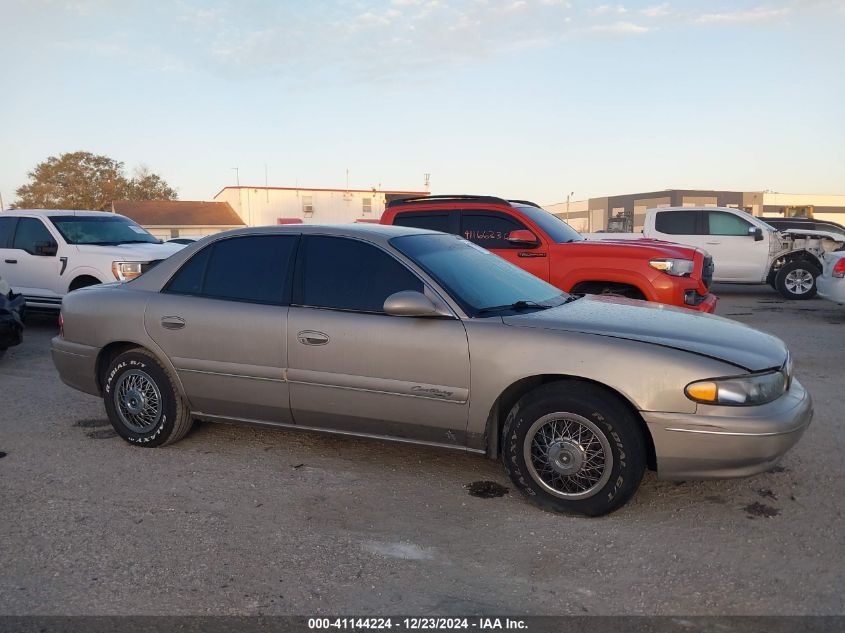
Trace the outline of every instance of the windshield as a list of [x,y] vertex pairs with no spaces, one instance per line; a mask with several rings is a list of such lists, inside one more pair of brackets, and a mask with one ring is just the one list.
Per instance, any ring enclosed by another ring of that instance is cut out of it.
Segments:
[[124,217],[107,215],[108,216],[51,216],[51,220],[68,244],[87,245],[115,245],[131,243],[160,243],[160,241],[141,227]]
[[540,208],[527,205],[513,205],[541,228],[555,243],[566,243],[580,241],[584,241],[584,238],[575,230],[565,222],[556,216]]
[[468,315],[475,316],[495,308],[516,311],[545,308],[563,304],[569,299],[569,295],[475,244],[455,235],[415,235],[395,238],[390,241],[391,245],[415,262],[442,286],[461,306]]

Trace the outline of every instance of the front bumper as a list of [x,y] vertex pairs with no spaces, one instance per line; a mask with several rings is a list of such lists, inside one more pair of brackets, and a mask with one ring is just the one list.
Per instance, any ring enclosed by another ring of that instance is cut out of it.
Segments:
[[711,293],[701,296],[694,291],[688,294],[695,294],[694,300],[692,298],[692,303],[688,300],[686,294],[684,305],[683,307],[704,313],[713,314],[715,310],[719,297]]
[[69,386],[92,395],[100,395],[100,390],[96,378],[96,365],[99,352],[99,348],[79,344],[66,341],[60,336],[55,336],[51,342],[51,349],[52,359],[62,381]]
[[745,477],[769,470],[798,441],[812,419],[813,407],[811,396],[797,380],[793,380],[789,391],[780,398],[768,404],[750,407],[734,407],[698,405],[696,414],[641,412],[654,441],[658,476],[663,479],[703,479]]

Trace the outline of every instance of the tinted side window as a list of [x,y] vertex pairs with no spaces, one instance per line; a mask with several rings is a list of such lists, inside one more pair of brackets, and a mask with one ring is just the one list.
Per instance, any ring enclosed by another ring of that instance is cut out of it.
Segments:
[[292,257],[295,251],[298,235],[279,236],[250,236],[225,239],[211,245],[190,259],[171,280],[166,291],[179,294],[189,294],[219,299],[276,305],[286,305],[286,292],[292,267]]
[[516,230],[525,230],[526,226],[520,222],[504,214],[492,212],[463,212],[461,219],[461,235],[466,239],[488,249],[503,249],[524,248],[524,246],[511,244],[505,240],[509,233]]
[[423,283],[402,264],[375,246],[351,239],[319,236],[309,236],[304,238],[301,250],[299,287],[294,293],[294,302],[307,306],[369,312],[382,312],[385,299],[394,293],[405,290],[423,291]]
[[202,285],[205,275],[206,268],[210,253],[213,249],[213,245],[203,249],[198,253],[192,256],[177,272],[171,279],[165,291],[176,294],[200,295],[202,291]]
[[736,236],[747,236],[749,229],[752,225],[744,219],[728,213],[720,212],[708,212],[709,228],[708,234],[713,235]]
[[31,254],[35,254],[36,245],[39,243],[55,244],[55,240],[40,220],[33,218],[20,218],[16,230],[13,244],[13,248],[23,250]]
[[418,228],[450,233],[451,229],[450,216],[449,212],[409,212],[407,213],[399,213],[394,218],[394,225]]
[[698,219],[701,213],[700,211],[664,211],[656,213],[655,224],[655,228],[657,232],[674,235],[695,235],[701,233],[698,229]]
[[0,248],[11,248],[12,239],[17,218],[11,217],[0,217]]

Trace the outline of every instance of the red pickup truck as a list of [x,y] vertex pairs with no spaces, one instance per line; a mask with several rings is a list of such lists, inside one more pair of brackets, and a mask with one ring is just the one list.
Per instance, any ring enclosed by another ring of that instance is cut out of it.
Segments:
[[380,223],[429,229],[459,235],[487,249],[566,292],[599,294],[610,293],[713,313],[718,298],[709,292],[713,271],[712,259],[704,251],[691,247],[655,240],[588,241],[562,220],[532,202],[484,196],[451,195],[394,199],[387,204]]

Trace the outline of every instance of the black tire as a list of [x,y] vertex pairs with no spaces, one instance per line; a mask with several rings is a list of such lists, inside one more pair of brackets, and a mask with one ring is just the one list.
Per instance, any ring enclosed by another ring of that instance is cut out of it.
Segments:
[[[646,449],[639,423],[626,405],[613,393],[596,385],[579,381],[548,383],[523,396],[508,414],[503,431],[503,462],[512,482],[537,505],[553,511],[598,516],[613,512],[632,498],[639,486],[645,469]],[[584,470],[585,442],[595,464],[601,464],[601,470]],[[564,425],[568,421],[572,430],[581,429],[581,436],[566,441]],[[537,457],[526,459],[526,446],[533,448]],[[538,429],[552,430],[550,444],[548,436],[539,436]],[[575,474],[561,473],[558,469],[579,468]],[[608,447],[611,459],[605,458]],[[542,466],[553,469],[544,472]]]
[[784,298],[795,300],[812,299],[817,294],[816,277],[822,272],[815,264],[806,260],[794,260],[784,264],[778,272],[775,278],[775,287]]
[[184,437],[191,428],[192,420],[189,409],[176,388],[173,380],[164,366],[150,353],[142,348],[135,348],[118,356],[109,366],[103,379],[103,396],[107,414],[116,433],[128,442],[138,446],[155,447],[173,443]]

